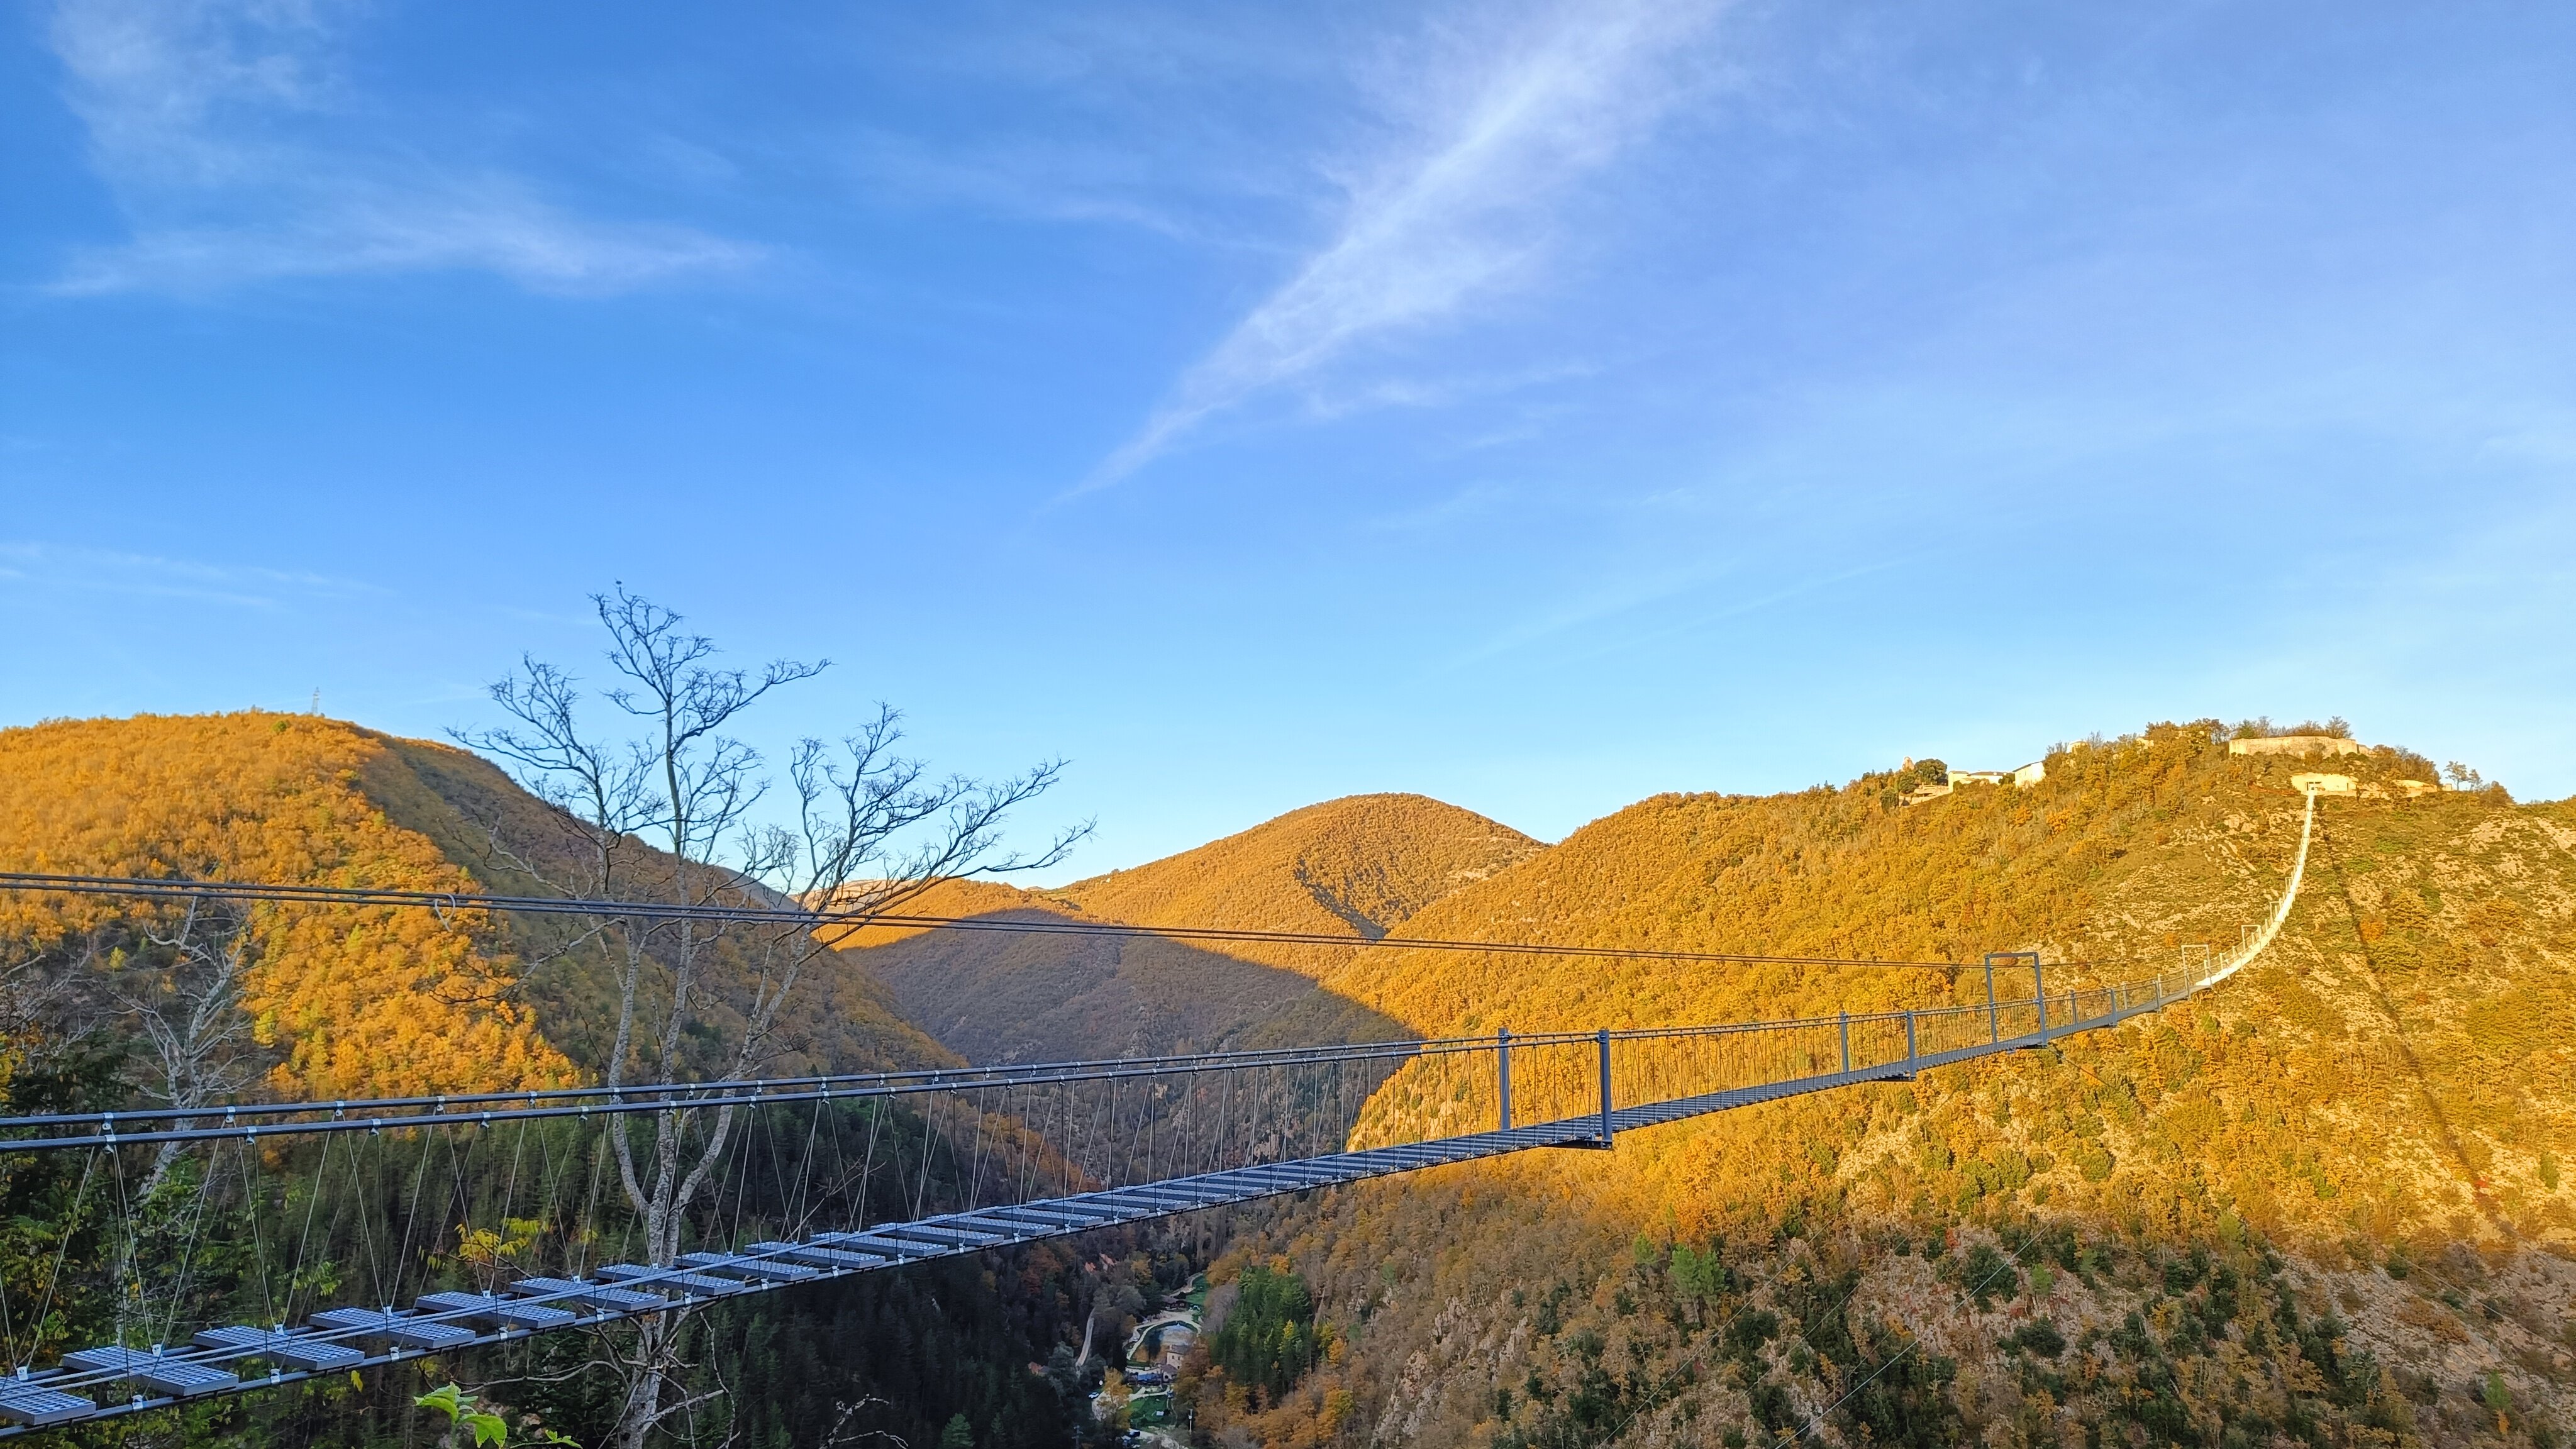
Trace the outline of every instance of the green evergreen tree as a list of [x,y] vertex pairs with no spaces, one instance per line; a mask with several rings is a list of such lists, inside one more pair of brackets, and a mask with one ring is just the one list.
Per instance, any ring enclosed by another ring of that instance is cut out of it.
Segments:
[[952,1416],[942,1431],[938,1443],[938,1449],[974,1449],[974,1440],[970,1424],[964,1413],[960,1412]]
[[1301,1276],[1258,1266],[1247,1268],[1238,1281],[1238,1296],[1233,1309],[1216,1336],[1211,1355],[1234,1381],[1262,1389],[1271,1403],[1277,1402],[1313,1364],[1317,1355],[1313,1296]]

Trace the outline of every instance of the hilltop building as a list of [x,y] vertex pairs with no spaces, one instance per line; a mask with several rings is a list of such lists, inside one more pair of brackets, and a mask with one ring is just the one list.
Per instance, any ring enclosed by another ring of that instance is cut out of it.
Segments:
[[[1909,806],[1946,796],[1962,785],[1983,785],[1998,786],[2008,782],[2018,787],[2026,787],[2045,779],[2046,770],[2044,761],[2031,763],[2008,771],[1948,771],[1942,783],[1925,782],[1918,784],[1901,797],[1900,803]],[[1902,767],[1910,770],[1915,763],[1909,756]]]
[[2347,737],[2324,735],[2288,735],[2280,736],[2239,738],[2228,741],[2228,752],[2232,755],[2297,755],[2322,754],[2339,756],[2363,753],[2367,747]]

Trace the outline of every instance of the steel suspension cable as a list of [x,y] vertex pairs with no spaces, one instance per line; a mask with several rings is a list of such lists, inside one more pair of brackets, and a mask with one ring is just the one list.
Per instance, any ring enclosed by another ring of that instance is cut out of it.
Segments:
[[275,902],[421,908],[449,916],[459,912],[494,911],[801,926],[819,931],[838,927],[851,934],[869,927],[1126,938],[1155,937],[1183,941],[1304,945],[1670,961],[1738,965],[1810,965],[1899,969],[1958,969],[1962,962],[1714,952],[1518,941],[1501,942],[1212,927],[1154,926],[1060,918],[1012,918],[712,904],[685,904],[224,881],[0,871],[0,889],[174,900],[208,895]]
[[285,1312],[274,1321],[282,1324],[295,1316],[296,1296],[303,1283],[314,1222],[321,1201],[323,1184],[334,1139],[326,1137],[316,1161],[314,1183],[308,1191],[307,1214],[299,1237],[295,1259],[288,1278]]
[[161,1334],[154,1342],[165,1343],[176,1341],[174,1333],[193,1273],[197,1244],[209,1202],[214,1196],[219,1158],[210,1154],[204,1179],[190,1206],[188,1231],[183,1242],[179,1269]]
[[[46,1290],[40,1301],[36,1318],[31,1323],[31,1337],[26,1358],[31,1359],[42,1346],[43,1326],[58,1288],[71,1237],[77,1232],[80,1222],[80,1209],[85,1200],[86,1190],[101,1154],[94,1150],[88,1156],[67,1217],[53,1266],[47,1277]],[[17,1358],[12,1344],[13,1369],[22,1366],[27,1360]]]
[[864,1228],[869,1210],[869,1194],[872,1187],[874,1158],[878,1136],[887,1107],[884,1102],[869,1102],[870,1125],[861,1177],[853,1231]]
[[787,1200],[786,1219],[795,1225],[796,1234],[802,1236],[814,1207],[812,1191],[815,1176],[814,1167],[824,1106],[819,1099],[814,1105],[809,1124],[809,1132],[800,1157],[794,1192]]
[[272,1322],[276,1321],[274,1314],[275,1304],[261,1223],[263,1202],[259,1201],[249,1160],[249,1152],[246,1144],[234,1143],[237,1167],[243,1182],[244,1207],[252,1240],[255,1271],[259,1282],[263,1314]]
[[[405,1214],[401,1244],[394,1262],[395,1280],[395,1298],[385,1300],[390,1303],[401,1297],[403,1280],[410,1262],[413,1236],[419,1225],[421,1196],[439,1135],[424,1129],[421,1160],[416,1170]],[[424,1252],[435,1252],[432,1248],[425,1248]]]
[[[131,1198],[127,1190],[121,1160],[111,1148],[111,1176],[116,1187],[119,1219],[122,1226],[121,1257],[123,1261],[123,1277],[130,1281],[132,1298],[139,1302],[143,1297],[140,1267],[136,1259],[136,1232]],[[125,1338],[127,1316],[121,1306],[117,1317],[118,1347],[126,1347]],[[126,1283],[119,1283],[120,1291],[126,1287]]]

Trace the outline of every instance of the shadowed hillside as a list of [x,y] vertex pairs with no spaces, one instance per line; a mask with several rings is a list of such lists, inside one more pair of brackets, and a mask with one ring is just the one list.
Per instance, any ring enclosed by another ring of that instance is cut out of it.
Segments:
[[[2287,869],[2298,831],[2297,771],[2330,769],[2357,777],[2364,794],[2326,799],[2308,882],[2284,937],[2242,977],[2153,1018],[2037,1052],[1630,1135],[1617,1152],[1524,1159],[1356,1190],[1278,1219],[1264,1240],[1303,1270],[1350,1351],[1265,1412],[1208,1370],[1195,1386],[1217,1441],[1549,1445],[1728,1443],[1806,1433],[1841,1443],[2464,1443],[2480,1437],[2549,1446],[2568,1427],[2576,1343],[2576,1045],[2576,839],[2563,806],[2516,807],[2497,790],[2409,798],[2396,780],[2429,778],[2427,761],[2388,749],[2333,761],[2231,756],[2205,723],[2058,753],[2038,787],[1976,786],[1900,808],[1880,777],[1784,797],[1659,797],[1604,819],[1517,868],[1426,908],[1404,929],[1446,939],[1546,931],[1571,942],[1925,960],[2034,946],[2100,980],[2173,964],[2192,942],[2231,943]],[[1703,1021],[1945,1001],[1983,987],[1970,972],[1576,962],[1538,970],[1522,959],[1363,951],[1324,982],[1421,1033]]]
[[[480,756],[436,742],[384,738],[385,763],[368,777],[368,790],[392,818],[420,832],[495,893],[551,894],[521,863],[546,868],[566,839],[551,823],[550,809]],[[826,955],[816,961],[799,988],[801,1007],[783,1019],[771,1072],[856,1071],[947,1062],[951,1057],[900,1015],[885,987],[846,959]],[[508,925],[523,955],[537,964],[526,973],[529,993],[543,1014],[548,1031],[579,1064],[595,1069],[610,1043],[615,1001],[613,977],[573,947],[579,929],[571,917],[530,915],[510,917]],[[726,999],[701,997],[698,1009],[712,1029],[710,1043],[728,1041],[740,1030],[740,1019]]]
[[1540,844],[1484,817],[1416,795],[1372,795],[1325,802],[1176,856],[1053,890],[1026,892],[984,883],[956,883],[925,899],[918,909],[943,915],[1036,913],[1129,924],[1239,928],[1349,935],[1355,946],[1251,944],[1214,949],[1165,940],[874,931],[856,938],[870,967],[888,984],[905,1015],[971,1061],[994,1062],[1144,1054],[1179,1049],[1385,1038],[1399,1033],[1390,1022],[1313,983],[1351,958],[1360,943],[1382,936],[1446,895],[1489,878],[1540,851]]

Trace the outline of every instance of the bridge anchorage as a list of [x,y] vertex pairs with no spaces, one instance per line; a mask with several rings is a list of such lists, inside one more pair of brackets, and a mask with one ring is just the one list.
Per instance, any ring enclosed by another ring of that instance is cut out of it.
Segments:
[[[284,1102],[0,1118],[0,1170],[49,1175],[63,1208],[44,1281],[0,1296],[10,1371],[0,1382],[0,1438],[553,1333],[694,1311],[749,1294],[1543,1147],[1608,1150],[1624,1132],[2026,1049],[2117,1024],[2218,984],[2257,959],[2284,927],[2302,881],[2316,807],[2310,793],[2296,860],[2275,904],[2232,953],[2136,981],[2054,988],[2035,953],[1998,953],[1983,963],[1984,995],[1933,1008],[1757,1022],[1408,1040],[1309,1048],[844,1075],[325,1102]],[[612,1188],[608,1133],[645,1129],[662,1113],[703,1128],[729,1109],[736,1116],[687,1223],[691,1248],[662,1263],[627,1260],[642,1232]],[[113,1341],[66,1348],[76,1305],[103,1304]],[[1996,968],[2007,986],[2027,969],[2031,995],[1998,995]]]

